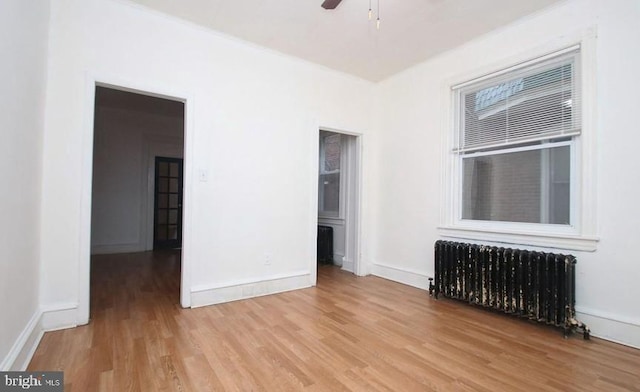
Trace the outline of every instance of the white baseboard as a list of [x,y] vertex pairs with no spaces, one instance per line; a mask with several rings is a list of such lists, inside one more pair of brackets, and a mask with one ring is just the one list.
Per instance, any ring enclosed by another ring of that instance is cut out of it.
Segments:
[[74,303],[69,304],[60,304],[46,307],[42,310],[41,327],[44,331],[51,331],[74,327],[78,325],[77,318],[78,308],[78,304]]
[[576,312],[576,318],[588,326],[591,331],[591,335],[600,338],[621,344],[640,349],[640,320],[625,320],[615,315],[607,314],[594,310],[577,307]]
[[342,253],[334,253],[332,258],[333,260],[333,264],[338,266],[343,267],[344,260],[344,256],[346,256]]
[[38,309],[33,315],[19,336],[0,366],[0,371],[21,371],[25,370],[42,337],[43,333],[42,329],[40,327],[40,323],[42,312]]
[[341,268],[346,271],[353,273],[355,273],[355,265],[353,261],[351,260],[343,260]]
[[0,366],[0,371],[24,371],[28,366],[45,332],[60,329],[74,327],[77,325],[76,319],[77,315],[77,304],[69,304],[52,307],[45,309],[39,309],[34,313],[5,358]]
[[404,268],[377,263],[373,263],[369,272],[373,275],[421,289],[428,290],[429,282],[428,280],[429,276],[422,272]]
[[100,244],[91,246],[91,255],[106,254],[129,253],[137,252],[141,252],[146,250],[145,244],[137,242],[139,243],[110,244]]
[[312,286],[310,273],[306,271],[283,275],[277,275],[258,279],[230,282],[220,285],[205,287],[194,287],[191,292],[191,307],[198,307],[222,303],[272,294],[310,287]]

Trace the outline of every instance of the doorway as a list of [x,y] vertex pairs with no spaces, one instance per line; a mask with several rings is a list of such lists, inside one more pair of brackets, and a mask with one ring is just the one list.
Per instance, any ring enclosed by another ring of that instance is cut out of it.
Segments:
[[[319,136],[318,204],[318,248],[319,260],[338,266],[344,270],[357,274],[360,256],[359,247],[360,229],[359,225],[360,207],[360,136],[333,130],[320,129]],[[330,236],[329,242],[332,246],[327,246],[327,236]]]
[[[181,250],[183,241],[183,183],[185,140],[185,102],[118,88],[96,85],[94,98],[91,206],[90,263],[101,260],[151,260],[155,271],[164,271],[157,263],[167,263],[166,271],[176,271],[175,281],[184,281],[184,269]],[[171,290],[170,297],[184,305],[182,287],[174,285],[166,285]],[[89,287],[89,303],[95,304],[94,294],[97,300],[102,296]],[[93,283],[97,277],[92,270],[88,275]]]
[[183,159],[177,158],[159,157],[155,157],[155,181],[154,204],[154,235],[153,250],[182,248],[182,213],[183,169]]

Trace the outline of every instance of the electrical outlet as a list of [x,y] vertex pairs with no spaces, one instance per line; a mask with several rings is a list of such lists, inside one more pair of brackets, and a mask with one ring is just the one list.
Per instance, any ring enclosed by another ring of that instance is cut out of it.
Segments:
[[270,254],[266,253],[265,252],[264,259],[264,265],[271,265],[271,260],[272,262],[271,256]]
[[199,181],[202,182],[207,182],[208,180],[208,171],[204,169],[200,169],[198,173]]

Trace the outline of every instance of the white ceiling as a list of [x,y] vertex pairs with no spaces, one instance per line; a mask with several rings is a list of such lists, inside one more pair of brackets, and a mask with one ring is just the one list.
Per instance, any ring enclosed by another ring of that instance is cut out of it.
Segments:
[[321,6],[322,0],[129,0],[142,5],[181,18],[235,37],[372,81],[379,81],[447,50],[462,44],[476,37],[562,0],[379,0],[381,25],[379,30],[374,27],[378,0],[372,0],[374,12],[373,22],[368,20],[369,0],[345,0],[334,10],[324,10]]

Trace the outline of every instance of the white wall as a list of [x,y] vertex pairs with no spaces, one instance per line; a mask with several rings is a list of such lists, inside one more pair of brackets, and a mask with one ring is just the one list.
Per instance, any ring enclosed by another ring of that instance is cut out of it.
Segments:
[[143,251],[153,249],[153,221],[152,217],[153,205],[153,164],[155,155],[178,158],[183,158],[183,118],[143,112],[104,107],[96,107],[95,118],[93,176],[91,242],[92,254],[99,254]]
[[[42,302],[59,313],[59,325],[87,322],[86,280],[89,245],[86,237],[90,198],[92,127],[92,83],[93,79],[186,99],[185,238],[183,252],[190,284],[182,288],[196,305],[310,285],[314,279],[317,172],[318,130],[321,126],[367,133],[371,125],[369,116],[374,86],[370,83],[210,32],[198,27],[125,3],[107,0],[60,0],[52,4],[50,55],[44,152],[42,231]],[[198,181],[200,171],[208,172],[208,182]],[[271,257],[270,266],[264,263],[265,253]]]
[[33,327],[38,314],[39,261],[41,180],[42,166],[42,142],[46,78],[46,59],[49,6],[47,1],[26,2],[21,0],[8,0],[0,2],[0,41],[2,88],[0,95],[0,127],[2,139],[0,143],[0,181],[3,185],[0,200],[0,215],[3,223],[0,229],[0,248],[3,252],[0,262],[0,370],[19,367],[25,359],[20,351]]
[[564,41],[569,37],[595,27],[597,31],[596,50],[596,128],[597,232],[600,239],[595,252],[565,251],[577,255],[577,306],[579,318],[591,327],[594,335],[640,347],[640,303],[635,292],[640,271],[640,264],[637,259],[637,226],[640,221],[640,210],[636,207],[640,192],[637,170],[640,165],[636,147],[640,142],[636,116],[637,96],[636,91],[640,86],[637,71],[640,67],[640,53],[637,49],[640,41],[640,3],[632,0],[609,1],[572,0],[510,25],[395,76],[379,85],[378,98],[381,115],[378,133],[378,184],[376,190],[376,237],[372,269],[374,273],[422,287],[426,287],[426,276],[433,276],[433,243],[440,238],[437,227],[440,221],[443,162],[443,128],[446,122],[442,114],[450,103],[447,82],[461,75],[468,75],[510,58],[526,56],[530,51]]

